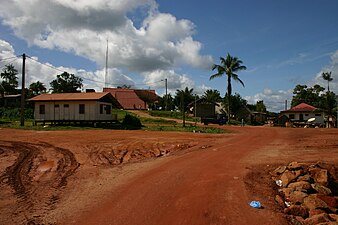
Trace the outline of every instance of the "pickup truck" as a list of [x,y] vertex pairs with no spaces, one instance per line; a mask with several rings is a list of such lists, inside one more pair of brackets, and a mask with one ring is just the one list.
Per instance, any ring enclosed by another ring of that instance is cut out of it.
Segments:
[[208,125],[209,123],[213,124],[217,124],[222,125],[226,124],[227,120],[226,116],[223,114],[217,114],[214,116],[209,116],[201,117],[201,123],[204,123],[204,125]]

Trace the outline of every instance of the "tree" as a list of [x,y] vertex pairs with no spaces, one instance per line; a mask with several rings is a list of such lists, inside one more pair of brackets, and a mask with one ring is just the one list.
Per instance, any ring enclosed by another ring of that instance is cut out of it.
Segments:
[[12,64],[10,64],[5,66],[0,76],[3,79],[1,83],[1,94],[4,95],[5,93],[10,94],[11,94],[15,93],[16,89],[18,86],[18,80],[17,76],[18,72]]
[[328,82],[328,92],[330,92],[329,83],[330,82],[334,79],[331,77],[332,72],[331,71],[329,72],[323,72],[322,74],[322,78]]
[[221,100],[222,99],[220,95],[220,92],[217,90],[212,90],[210,89],[205,91],[203,96],[201,96],[207,100],[205,101],[212,102],[217,102]]
[[175,107],[174,99],[169,92],[167,95],[162,95],[164,96],[159,98],[159,103],[158,103],[161,108],[164,109],[165,109],[167,105],[167,110],[169,110],[169,111],[174,109]]
[[[230,114],[232,114],[236,120],[238,114],[243,106],[247,105],[247,101],[240,96],[240,94],[236,93],[234,95],[230,96],[230,103],[232,107],[231,106],[231,110]],[[226,93],[224,100],[223,105],[224,103],[225,108],[228,108],[228,103],[229,99]],[[229,115],[229,112],[228,113]]]
[[291,102],[291,106],[293,107],[301,103],[305,103],[313,106],[319,108],[324,108],[325,101],[324,101],[322,93],[322,92],[326,89],[317,84],[312,87],[307,87],[307,85],[297,85],[294,89],[293,93],[294,95]]
[[83,87],[82,82],[82,78],[80,78],[74,75],[75,74],[70,74],[66,72],[61,73],[63,74],[57,75],[57,78],[50,83],[51,89],[53,93],[68,93],[77,92],[79,88]]
[[210,76],[210,80],[215,79],[213,78],[222,77],[225,73],[227,76],[227,88],[228,108],[228,123],[230,122],[231,102],[230,97],[231,99],[232,90],[231,79],[232,79],[241,83],[244,88],[244,84],[243,82],[238,76],[236,73],[237,71],[244,70],[247,68],[241,64],[244,63],[236,57],[232,57],[228,52],[226,58],[220,57],[221,64],[220,65],[214,64],[212,70],[217,70],[216,74]]
[[46,88],[44,84],[39,81],[35,82],[34,82],[30,84],[29,89],[31,91],[33,96],[39,95],[40,94],[46,91]]
[[[187,86],[184,90],[178,90],[176,91],[174,101],[176,106],[183,112],[185,112],[189,103],[193,102],[194,101],[194,97],[192,93],[193,91],[193,89],[189,89]],[[183,102],[185,104],[182,104],[182,100]],[[183,109],[182,107],[183,105]]]
[[256,106],[256,111],[259,112],[266,112],[266,110],[267,112],[266,107],[262,99],[261,101],[257,101]]

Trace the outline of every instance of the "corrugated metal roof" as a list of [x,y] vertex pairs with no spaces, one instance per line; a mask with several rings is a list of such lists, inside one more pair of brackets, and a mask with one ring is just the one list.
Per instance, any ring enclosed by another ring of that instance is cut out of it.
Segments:
[[62,93],[46,94],[42,94],[34,97],[28,100],[29,101],[61,101],[68,100],[66,101],[75,100],[98,100],[105,96],[111,94],[108,92],[96,92],[94,93]]

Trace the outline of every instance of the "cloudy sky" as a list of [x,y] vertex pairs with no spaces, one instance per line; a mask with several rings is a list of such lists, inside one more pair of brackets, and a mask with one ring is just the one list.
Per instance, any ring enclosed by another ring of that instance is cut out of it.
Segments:
[[[331,90],[338,93],[338,1],[334,0],[296,0],[273,1],[259,0],[220,1],[216,0],[202,1],[174,0],[168,1],[160,0],[0,0],[0,68],[9,63],[13,64],[21,71],[22,58],[14,58],[24,53],[28,55],[27,64],[27,85],[38,80],[47,85],[63,70],[84,78],[84,88],[93,88],[100,92],[104,86],[115,87],[125,84],[138,88],[155,89],[160,96],[165,92],[164,79],[168,78],[168,91],[172,93],[186,87],[193,88],[195,93],[201,95],[208,89],[218,89],[224,96],[226,88],[226,77],[209,81],[212,63],[219,64],[219,57],[228,53],[241,59],[248,70],[239,72],[239,76],[245,82],[245,88],[235,83],[233,89],[252,104],[262,99],[270,111],[278,111],[284,109],[284,101],[292,99],[292,89],[298,84],[305,84],[311,86],[316,83],[327,87],[320,75],[324,71],[332,71],[333,81],[330,85]],[[105,82],[105,74],[107,39],[108,41],[108,77]]]

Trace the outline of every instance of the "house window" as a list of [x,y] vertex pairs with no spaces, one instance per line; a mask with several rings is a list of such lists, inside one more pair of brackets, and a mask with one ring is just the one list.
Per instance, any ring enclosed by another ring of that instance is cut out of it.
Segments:
[[85,114],[85,104],[79,104],[79,114]]
[[39,105],[39,114],[45,114],[45,105]]
[[104,105],[102,104],[100,104],[100,114],[103,114]]
[[106,105],[105,110],[106,110],[106,114],[111,114],[111,106],[110,105]]
[[55,108],[59,108],[59,104],[55,104],[54,106]]
[[289,114],[289,119],[295,119],[295,114]]
[[309,116],[309,114],[305,114],[305,116]]
[[64,104],[64,108],[69,108],[69,104]]
[[315,114],[315,116],[323,116],[320,114]]

